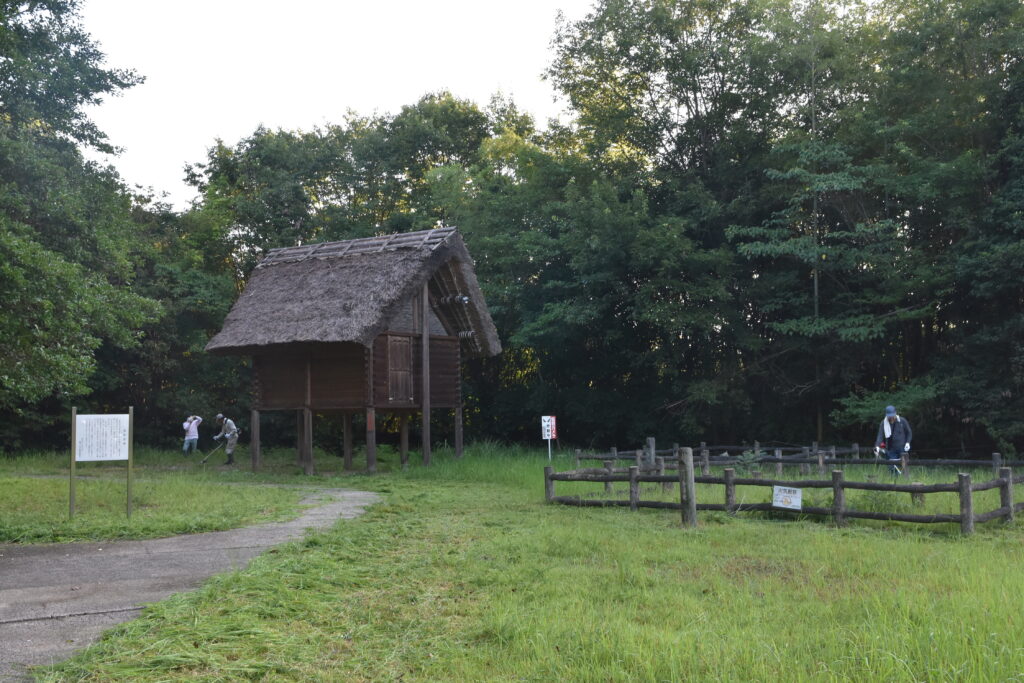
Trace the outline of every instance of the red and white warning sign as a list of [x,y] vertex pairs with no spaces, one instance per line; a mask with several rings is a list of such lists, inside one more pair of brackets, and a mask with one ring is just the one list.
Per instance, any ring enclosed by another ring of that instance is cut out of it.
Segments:
[[557,435],[556,416],[542,416],[541,421],[542,439],[547,440],[558,439]]

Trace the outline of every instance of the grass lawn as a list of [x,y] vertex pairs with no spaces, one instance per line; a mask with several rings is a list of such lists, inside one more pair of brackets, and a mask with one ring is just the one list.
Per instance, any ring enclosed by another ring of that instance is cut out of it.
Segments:
[[302,486],[254,486],[253,478],[237,468],[201,467],[194,461],[184,461],[180,455],[154,451],[142,451],[134,469],[132,519],[126,517],[126,470],[123,463],[81,464],[77,467],[75,517],[69,520],[69,483],[67,457],[54,454],[27,454],[17,458],[0,458],[0,543],[31,543],[156,538],[179,534],[229,529],[267,521],[295,518],[301,510],[300,500],[309,493],[310,482],[284,477],[279,478]]
[[[843,530],[821,521],[701,513],[699,529],[682,530],[677,512],[552,506],[543,504],[543,456],[478,445],[460,462],[439,454],[433,468],[331,478],[333,484],[380,491],[386,499],[363,516],[266,553],[244,571],[217,576],[199,590],[158,603],[70,661],[38,673],[48,680],[228,680],[232,679],[386,681],[496,680],[507,681],[994,680],[1019,679],[1024,671],[1024,617],[1019,607],[1024,588],[1024,534],[1018,525],[983,524],[974,537],[960,537],[957,525],[914,526],[853,521]],[[291,463],[281,459],[278,474],[259,475],[266,480],[291,480]],[[558,494],[578,491],[560,482]],[[919,469],[913,479],[929,482]]]

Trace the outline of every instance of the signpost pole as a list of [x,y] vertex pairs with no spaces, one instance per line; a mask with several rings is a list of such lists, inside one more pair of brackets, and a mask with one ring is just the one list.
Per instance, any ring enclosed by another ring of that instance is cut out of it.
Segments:
[[133,406],[130,406],[128,413],[128,449],[127,472],[127,518],[131,519],[132,509],[133,457],[133,443],[134,419]]
[[69,504],[69,520],[73,519],[75,511],[76,494],[75,485],[75,469],[77,450],[76,427],[77,429],[77,407],[72,407],[71,446],[70,473]]
[[71,438],[72,442],[69,472],[69,519],[73,519],[76,506],[76,470],[77,462],[94,462],[127,461],[127,489],[126,512],[131,518],[133,473],[133,407],[127,414],[105,415],[78,415],[77,408],[73,408]]

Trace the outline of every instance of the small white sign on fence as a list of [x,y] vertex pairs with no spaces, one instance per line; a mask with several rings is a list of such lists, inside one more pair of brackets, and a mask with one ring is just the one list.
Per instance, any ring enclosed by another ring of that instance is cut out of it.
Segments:
[[797,510],[802,510],[802,489],[775,485],[773,488],[773,507]]

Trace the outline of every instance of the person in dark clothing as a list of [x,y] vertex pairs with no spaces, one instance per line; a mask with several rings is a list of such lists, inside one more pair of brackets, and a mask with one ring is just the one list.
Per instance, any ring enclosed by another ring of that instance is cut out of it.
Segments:
[[890,463],[890,470],[895,474],[901,474],[899,467],[893,462],[902,460],[903,455],[911,450],[912,431],[909,422],[897,414],[895,407],[890,405],[886,407],[886,414],[879,427],[875,444],[875,453],[877,457],[884,451],[887,459]]

